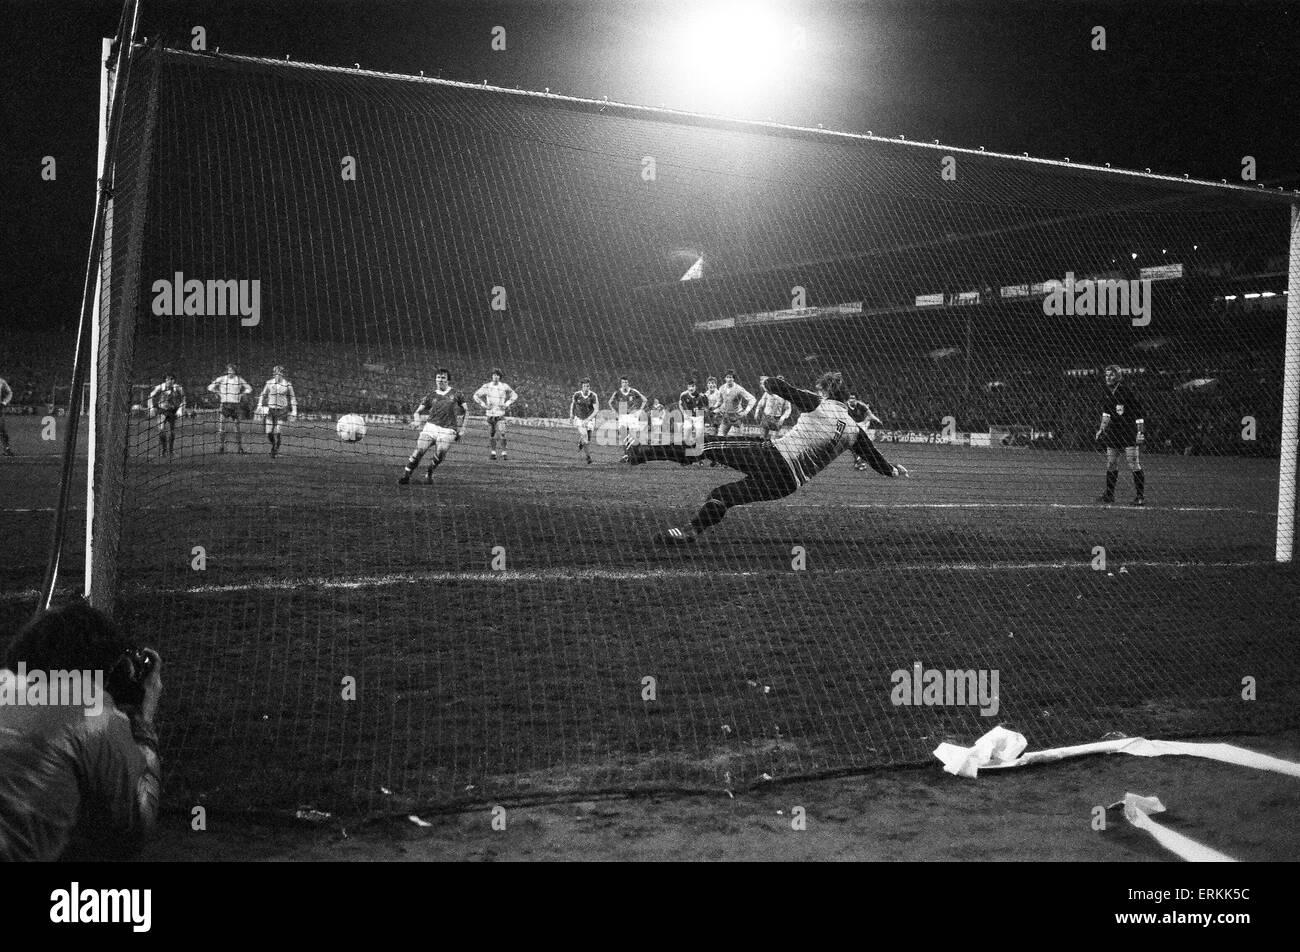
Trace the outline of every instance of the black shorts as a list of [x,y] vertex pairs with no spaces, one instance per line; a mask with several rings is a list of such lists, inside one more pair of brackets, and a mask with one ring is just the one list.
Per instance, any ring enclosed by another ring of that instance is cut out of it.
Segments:
[[497,435],[499,427],[504,433],[505,416],[489,416],[487,419],[490,438]]
[[229,419],[238,420],[243,418],[243,407],[242,403],[230,403],[222,402],[220,413],[222,419]]
[[178,414],[178,408],[159,408],[157,412],[162,421],[171,422],[175,422]]
[[799,484],[790,467],[771,441],[758,437],[735,437],[729,436],[705,440],[702,454],[704,458],[745,474],[752,483],[750,501],[781,498],[795,491]]
[[267,408],[266,415],[266,421],[276,423],[281,422],[287,419],[289,415],[289,410],[285,408]]
[[1137,445],[1136,432],[1128,432],[1116,431],[1109,428],[1102,434],[1101,441],[1102,446],[1108,449],[1124,450]]

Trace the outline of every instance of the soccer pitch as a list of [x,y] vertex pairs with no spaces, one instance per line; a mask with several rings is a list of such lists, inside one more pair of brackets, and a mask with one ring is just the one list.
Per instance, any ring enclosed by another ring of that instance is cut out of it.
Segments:
[[[383,812],[468,801],[636,789],[737,790],[774,780],[926,761],[939,741],[969,742],[998,722],[1026,733],[1034,746],[1094,740],[1111,731],[1173,738],[1296,726],[1298,600],[1293,569],[1272,564],[1276,461],[1149,455],[1148,508],[1097,505],[1102,457],[1083,453],[880,443],[886,457],[911,469],[909,481],[856,472],[846,456],[789,499],[739,509],[692,547],[657,549],[649,536],[690,516],[711,487],[738,476],[723,468],[619,465],[619,450],[598,446],[594,466],[581,463],[571,429],[511,428],[509,461],[489,461],[483,421],[475,419],[430,484],[395,485],[416,433],[399,425],[373,425],[361,445],[340,445],[328,420],[288,428],[281,457],[271,460],[259,425],[243,426],[248,455],[218,454],[213,424],[186,422],[173,460],[157,461],[152,429],[140,419],[133,434],[124,505],[132,515],[123,543],[119,615],[166,658],[168,799],[224,806]],[[998,671],[997,712],[966,706],[894,703],[892,675],[919,662],[925,669]],[[37,497],[51,498],[57,467],[30,455],[9,465],[27,491],[3,516],[20,548],[41,552],[49,529]],[[20,451],[40,448],[25,431],[15,439]],[[1256,700],[1243,700],[1243,678],[1254,679]],[[5,603],[13,619],[27,603],[21,596]],[[1132,495],[1122,473],[1118,499]]]

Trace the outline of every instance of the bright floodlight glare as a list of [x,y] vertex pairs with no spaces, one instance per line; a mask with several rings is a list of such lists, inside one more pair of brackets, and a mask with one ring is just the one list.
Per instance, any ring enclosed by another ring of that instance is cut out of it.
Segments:
[[795,44],[795,29],[764,5],[752,1],[748,3],[725,2],[713,4],[685,18],[665,64],[677,82],[684,108],[709,112],[737,113],[762,108],[767,94],[784,72]]

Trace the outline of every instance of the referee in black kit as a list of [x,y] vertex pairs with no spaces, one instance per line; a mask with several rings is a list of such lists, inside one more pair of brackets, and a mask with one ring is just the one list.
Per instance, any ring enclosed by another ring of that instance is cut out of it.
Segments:
[[1105,491],[1098,501],[1105,504],[1114,503],[1114,492],[1117,484],[1119,455],[1122,451],[1133,477],[1135,495],[1131,505],[1144,506],[1145,474],[1140,463],[1139,448],[1144,441],[1144,414],[1131,389],[1122,383],[1123,373],[1120,367],[1112,364],[1105,368],[1106,394],[1103,403],[1100,426],[1094,438],[1106,448],[1107,462]]

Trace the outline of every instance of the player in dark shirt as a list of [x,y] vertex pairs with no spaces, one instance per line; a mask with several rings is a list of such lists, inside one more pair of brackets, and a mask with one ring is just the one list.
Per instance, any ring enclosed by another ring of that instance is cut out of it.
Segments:
[[412,428],[422,428],[415,451],[411,455],[398,483],[403,485],[408,484],[411,476],[430,447],[434,447],[434,457],[425,479],[425,483],[432,483],[433,471],[444,459],[452,443],[460,440],[464,434],[468,410],[464,395],[450,386],[448,370],[441,368],[436,372],[436,389],[427,395],[416,410],[411,423]]
[[1132,505],[1144,506],[1145,474],[1140,462],[1139,448],[1144,441],[1144,414],[1133,392],[1122,383],[1122,369],[1115,364],[1105,368],[1106,393],[1103,398],[1100,426],[1095,439],[1105,447],[1107,456],[1106,485],[1105,491],[1097,501],[1108,504],[1114,502],[1114,492],[1118,478],[1118,461],[1120,453],[1124,454],[1133,478],[1135,493]]
[[168,373],[163,383],[152,389],[147,401],[149,416],[159,416],[158,436],[161,455],[174,455],[175,426],[177,415],[183,415],[186,404],[185,390],[176,380],[175,373]]
[[[864,418],[850,412],[847,405],[848,389],[839,373],[826,373],[817,382],[817,393],[796,388],[781,378],[760,377],[763,389],[789,401],[800,414],[798,422],[783,436],[774,440],[735,436],[706,438],[702,456],[745,474],[741,479],[715,488],[689,526],[671,528],[655,537],[656,542],[671,544],[688,543],[724,518],[731,507],[784,498],[832,463],[843,452],[851,450],[880,474],[890,477],[908,476],[905,466],[890,464],[878,451],[861,425]],[[628,454],[633,465],[662,460],[689,466],[695,460],[684,444],[651,446],[628,444]]]
[[682,416],[683,437],[686,445],[695,445],[703,437],[705,421],[709,406],[709,397],[698,390],[698,383],[694,378],[687,382],[686,389],[679,396],[679,406]]
[[592,464],[590,445],[598,411],[598,396],[590,387],[590,378],[584,378],[580,383],[580,389],[571,395],[570,416],[579,433],[578,450],[585,455],[586,464]]

